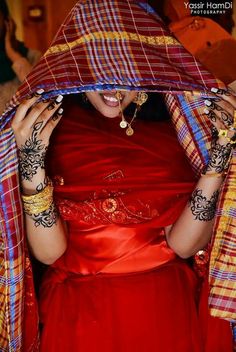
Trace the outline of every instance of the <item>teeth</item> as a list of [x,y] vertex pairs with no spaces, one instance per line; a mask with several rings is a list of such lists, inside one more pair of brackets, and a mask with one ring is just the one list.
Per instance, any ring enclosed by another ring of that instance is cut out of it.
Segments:
[[110,96],[107,96],[103,95],[104,99],[111,102],[116,102],[117,104],[118,100],[118,99],[114,97]]

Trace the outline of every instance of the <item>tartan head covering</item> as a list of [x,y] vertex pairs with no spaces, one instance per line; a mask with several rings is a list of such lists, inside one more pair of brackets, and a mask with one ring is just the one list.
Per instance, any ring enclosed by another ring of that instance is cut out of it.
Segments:
[[[24,274],[25,270],[23,238],[22,213],[18,180],[16,145],[10,125],[16,106],[26,97],[40,88],[45,90],[44,98],[89,91],[119,88],[165,92],[166,101],[172,116],[179,138],[194,169],[199,173],[207,162],[211,136],[209,123],[203,114],[204,104],[202,97],[211,95],[210,87],[225,87],[209,73],[171,36],[160,19],[146,1],[116,0],[80,0],[73,8],[62,25],[48,50],[27,78],[12,100],[9,109],[1,116],[0,127],[1,131],[0,142],[1,163],[0,167],[1,207],[1,241],[5,250],[2,254],[3,271],[1,271],[0,290],[4,293],[5,305],[0,306],[8,323],[1,333],[0,346],[2,351],[9,351],[5,347],[7,342],[12,351],[21,351],[21,334],[23,302],[20,298],[24,288]],[[236,316],[235,300],[232,291],[236,284],[236,278],[231,266],[235,264],[235,249],[232,245],[235,234],[236,209],[232,201],[232,176],[236,165],[234,157],[221,197],[217,218],[215,244],[211,261],[210,283],[212,287],[210,302],[213,314],[230,319]],[[228,205],[229,194],[231,203]]]

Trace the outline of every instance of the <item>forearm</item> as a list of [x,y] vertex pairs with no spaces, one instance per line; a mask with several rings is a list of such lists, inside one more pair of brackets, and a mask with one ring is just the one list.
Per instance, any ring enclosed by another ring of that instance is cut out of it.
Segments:
[[211,238],[213,224],[217,200],[218,194],[223,180],[222,176],[218,177],[212,176],[202,176],[199,180],[194,191],[193,192],[189,201],[181,215],[167,235],[167,240],[170,247],[180,256],[184,258],[192,256],[199,250],[203,248],[207,245]]
[[[37,214],[29,214],[29,212],[25,211],[25,219],[27,236],[30,248],[34,256],[40,261],[46,264],[51,264],[63,254],[66,249],[66,229],[53,202],[50,207],[44,211],[40,212]],[[42,169],[32,179],[31,181],[23,180],[22,183],[22,193],[25,195],[29,195],[36,194],[44,189],[47,184],[47,178],[45,178],[45,173]]]
[[46,264],[50,264],[60,257],[66,249],[66,231],[60,218],[53,200],[53,187],[49,184],[45,174],[45,158],[49,142],[49,138],[54,128],[62,116],[63,108],[59,109],[62,100],[62,96],[58,96],[55,100],[44,102],[38,102],[36,106],[33,106],[38,100],[44,90],[40,89],[29,99],[26,99],[18,108],[12,123],[12,128],[15,134],[18,149],[19,165],[19,171],[21,182],[21,188],[23,205],[25,216],[27,235],[30,247],[35,257]]
[[215,214],[219,191],[223,181],[225,172],[228,167],[232,153],[232,145],[225,137],[221,137],[212,145],[211,156],[208,165],[204,170],[192,194],[188,203],[180,217],[167,234],[167,240],[171,248],[173,248],[176,253],[182,257],[189,257],[207,245],[211,238],[213,223]]

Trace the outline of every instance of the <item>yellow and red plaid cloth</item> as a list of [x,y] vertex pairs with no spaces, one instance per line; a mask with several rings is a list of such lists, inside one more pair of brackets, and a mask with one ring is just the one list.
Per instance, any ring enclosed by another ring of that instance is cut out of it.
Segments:
[[[32,292],[24,299],[25,286],[31,283],[30,270],[26,264],[22,209],[20,199],[17,163],[17,154],[15,142],[10,123],[17,106],[26,97],[40,88],[45,90],[44,98],[54,97],[60,94],[74,94],[86,91],[117,89],[160,91],[166,93],[166,101],[173,118],[180,142],[198,175],[208,160],[211,137],[210,124],[203,113],[204,105],[204,97],[211,96],[210,87],[225,87],[202,67],[170,34],[160,19],[146,1],[114,0],[80,0],[73,8],[58,32],[50,47],[25,81],[13,99],[9,108],[2,116],[0,122],[0,186],[1,194],[0,217],[1,235],[0,306],[1,312],[0,351],[37,351],[37,340],[33,340],[31,346],[23,349],[22,344],[22,322],[24,318],[24,303],[31,305],[31,310],[35,302]],[[235,190],[236,154],[234,153],[228,176],[222,190],[216,218],[215,234],[210,267],[210,305],[212,314],[230,320],[236,320],[236,300],[235,296],[236,282],[236,194]]]

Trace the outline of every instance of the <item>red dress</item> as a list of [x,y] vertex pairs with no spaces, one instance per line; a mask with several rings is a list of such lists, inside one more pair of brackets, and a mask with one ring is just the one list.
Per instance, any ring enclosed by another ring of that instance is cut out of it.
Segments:
[[195,274],[187,262],[178,258],[166,244],[163,228],[175,222],[183,209],[194,186],[193,176],[170,123],[166,122],[159,123],[137,120],[134,126],[135,134],[128,138],[120,127],[118,119],[108,119],[95,112],[86,112],[78,107],[71,107],[65,120],[60,124],[53,138],[50,154],[51,177],[62,184],[55,187],[55,195],[61,215],[67,222],[68,232],[68,247],[64,255],[48,269],[41,288],[40,313],[42,325],[41,352],[77,351],[82,352],[153,352],[198,352],[202,351],[227,352],[232,351],[231,334],[228,324],[219,322],[223,333],[223,347],[219,342],[217,336],[211,339],[210,348],[205,348],[207,336],[202,332],[198,311],[198,281]]

